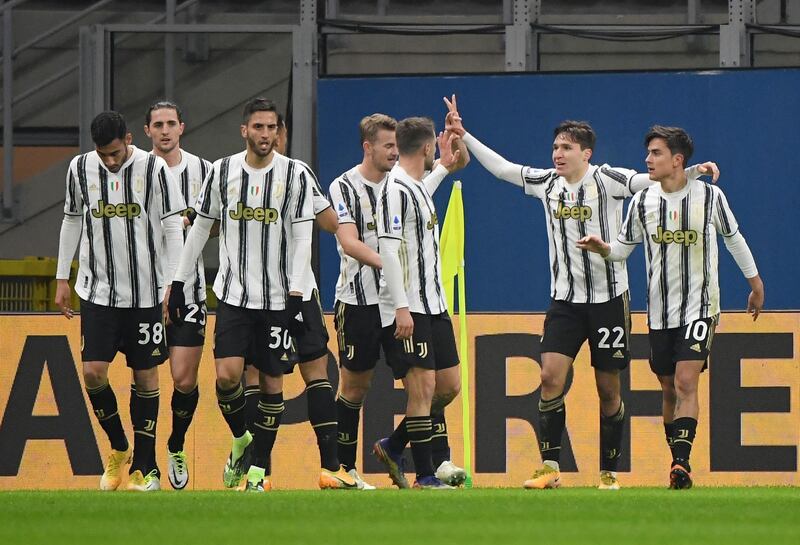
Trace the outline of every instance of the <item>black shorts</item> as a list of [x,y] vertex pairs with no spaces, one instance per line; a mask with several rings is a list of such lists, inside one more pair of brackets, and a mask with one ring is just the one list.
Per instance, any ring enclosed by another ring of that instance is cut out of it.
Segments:
[[318,290],[314,290],[311,299],[302,303],[302,316],[305,327],[302,332],[297,338],[297,362],[301,364],[315,360],[328,354],[328,350],[327,346],[329,338],[319,298]]
[[82,361],[92,361],[111,362],[119,351],[125,354],[128,367],[135,370],[146,370],[157,366],[167,359],[168,353],[161,305],[147,308],[122,308],[102,306],[81,300],[80,314],[81,318],[81,353]]
[[183,323],[179,325],[173,323],[167,324],[167,343],[168,347],[178,346],[187,347],[203,347],[205,340],[205,328],[207,315],[206,304],[204,301],[199,303],[191,303],[186,305],[181,311],[181,315],[184,316]]
[[218,306],[214,338],[214,358],[241,357],[246,359],[263,373],[275,377],[282,376],[288,364],[295,358],[296,350],[294,342],[289,333],[288,325],[289,321],[288,310],[264,310],[250,309],[229,305],[221,301]]
[[715,330],[719,316],[715,316],[700,319],[681,327],[661,330],[649,329],[649,339],[651,347],[650,366],[652,371],[657,375],[664,376],[674,375],[677,361],[704,361],[703,370],[707,369],[707,359],[710,352]]
[[436,315],[411,313],[414,324],[414,330],[411,338],[403,340],[394,338],[396,327],[395,323],[383,328],[384,349],[386,353],[387,364],[391,367],[395,379],[404,378],[410,368],[415,367],[437,371],[459,365],[459,359],[452,325],[448,312]]
[[608,371],[625,369],[630,361],[630,327],[629,294],[625,293],[604,303],[572,303],[553,299],[545,317],[541,349],[541,353],[554,352],[575,358],[583,343],[588,339],[591,353],[591,365],[600,370]]
[[[386,340],[383,331],[378,305],[352,305],[337,301],[335,305],[335,312],[334,321],[337,333],[340,366],[354,372],[362,372],[374,369],[377,362],[380,357],[380,349],[382,342]],[[391,334],[388,339],[394,340]]]

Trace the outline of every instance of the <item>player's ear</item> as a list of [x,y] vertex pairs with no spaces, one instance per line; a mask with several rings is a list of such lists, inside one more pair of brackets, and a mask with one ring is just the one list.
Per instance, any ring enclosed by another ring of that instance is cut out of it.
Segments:
[[149,138],[151,137],[151,132],[150,134],[149,126],[148,125],[144,125],[144,131],[145,135]]
[[247,137],[247,126],[243,124],[240,127],[240,131],[242,139]]
[[181,137],[185,129],[185,124],[182,122],[180,122],[179,125],[178,135]]
[[127,132],[124,140],[126,145],[131,145],[132,141],[132,133],[128,132]]
[[365,154],[370,153],[371,151],[371,147],[372,147],[369,141],[365,139],[362,143],[362,149]]
[[591,148],[584,148],[583,152],[584,159],[587,163],[591,158],[593,151]]

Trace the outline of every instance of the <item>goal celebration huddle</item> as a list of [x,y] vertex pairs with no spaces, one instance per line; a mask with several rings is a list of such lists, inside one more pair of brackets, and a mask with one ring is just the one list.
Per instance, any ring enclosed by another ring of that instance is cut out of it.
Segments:
[[[566,382],[578,351],[588,341],[600,408],[598,488],[614,491],[624,484],[616,473],[627,419],[619,374],[630,365],[630,313],[626,260],[638,243],[644,245],[651,369],[661,385],[665,446],[673,456],[663,481],[675,490],[692,487],[691,452],[698,423],[698,383],[708,359],[720,313],[717,234],[721,237],[751,288],[746,308],[756,320],[764,304],[764,288],[752,255],[718,180],[719,172],[714,162],[690,164],[695,144],[684,129],[655,125],[643,136],[646,172],[605,165],[592,158],[597,135],[587,122],[564,121],[553,130],[552,168],[513,164],[470,133],[454,96],[444,99],[447,110],[442,133],[426,116],[397,120],[381,112],[365,116],[358,124],[363,160],[324,186],[306,163],[286,156],[287,128],[273,101],[258,97],[245,103],[240,131],[246,149],[212,163],[181,148],[183,113],[175,102],[157,101],[146,111],[144,133],[153,142],[150,152],[135,147],[123,116],[110,110],[96,116],[90,128],[95,150],[75,157],[69,165],[59,247],[56,301],[66,318],[72,318],[70,268],[77,249],[80,263],[73,287],[80,300],[81,354],[85,392],[111,447],[99,488],[158,491],[163,479],[155,457],[160,393],[158,366],[169,360],[172,381],[166,476],[174,489],[186,488],[190,476],[185,440],[201,395],[210,395],[212,384],[198,384],[198,371],[206,338],[206,287],[202,251],[210,237],[219,238],[219,269],[212,286],[218,302],[212,346],[216,376],[214,394],[232,440],[228,459],[219,461],[223,486],[262,493],[272,488],[271,452],[281,448],[278,437],[284,412],[283,375],[299,371],[304,382],[309,421],[317,439],[320,489],[374,489],[356,470],[361,409],[381,354],[408,396],[403,420],[373,445],[373,452],[397,488],[452,489],[464,483],[468,473],[453,461],[444,413],[461,390],[460,362],[442,281],[439,218],[432,196],[445,178],[475,160],[489,172],[542,202],[549,253],[539,270],[527,272],[542,279],[549,269],[551,303],[541,333],[541,398],[538,409],[540,460],[532,453],[526,489],[557,488],[561,485],[559,459],[566,421]],[[341,264],[335,290],[334,320],[340,373],[336,392],[328,375],[328,336],[311,259],[314,225],[335,237]],[[109,366],[120,351],[131,370],[132,441],[122,425],[115,390],[126,386],[108,383]],[[403,453],[409,447],[414,464],[413,480],[406,476]],[[524,237],[512,241],[524,250]]]

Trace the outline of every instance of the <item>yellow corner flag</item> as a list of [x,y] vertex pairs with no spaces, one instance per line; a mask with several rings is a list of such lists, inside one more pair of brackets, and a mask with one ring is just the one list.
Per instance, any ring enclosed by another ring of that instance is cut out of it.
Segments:
[[462,417],[464,453],[464,466],[467,473],[465,487],[470,488],[472,483],[470,404],[468,342],[466,310],[464,252],[465,246],[465,227],[461,182],[457,181],[454,183],[447,209],[441,237],[442,278],[449,311],[454,315],[455,278],[458,277],[458,306],[460,341]]

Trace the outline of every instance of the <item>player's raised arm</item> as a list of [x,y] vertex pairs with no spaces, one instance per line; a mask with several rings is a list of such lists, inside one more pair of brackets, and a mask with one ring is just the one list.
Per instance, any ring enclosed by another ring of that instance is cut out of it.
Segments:
[[[708,161],[700,164],[696,164],[686,168],[685,171],[686,177],[690,179],[696,179],[706,175],[712,177],[712,182],[716,184],[720,176],[720,172],[716,163]],[[630,196],[658,182],[651,179],[649,173],[634,173],[629,176],[627,184]]]
[[448,113],[445,120],[446,130],[460,136],[470,153],[490,172],[496,177],[509,182],[519,187],[523,187],[524,182],[523,173],[523,165],[513,163],[507,160],[466,131],[463,125],[463,121],[457,109],[456,98],[454,94],[451,99],[443,98],[448,108]]
[[422,180],[429,194],[433,195],[446,176],[464,168],[469,163],[470,159],[469,153],[461,137],[454,132],[446,131],[439,133],[437,140],[440,158],[435,163],[435,168]]

